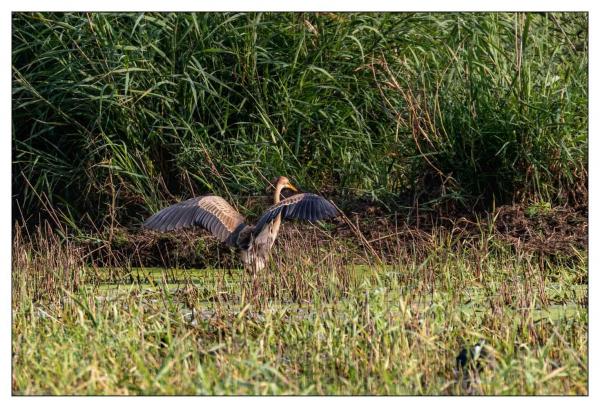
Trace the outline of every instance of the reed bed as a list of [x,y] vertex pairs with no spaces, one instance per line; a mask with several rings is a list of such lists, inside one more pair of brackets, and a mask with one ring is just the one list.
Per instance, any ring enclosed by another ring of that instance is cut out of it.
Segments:
[[587,13],[14,13],[13,18],[13,191],[23,217],[34,221],[46,212],[43,199],[60,211],[60,221],[75,230],[95,225],[136,225],[150,212],[183,197],[209,192],[231,199],[260,192],[273,176],[288,175],[304,188],[337,196],[341,206],[361,198],[378,202],[390,210],[418,206],[423,210],[484,209],[515,201],[576,205],[587,202],[587,84],[588,80]]

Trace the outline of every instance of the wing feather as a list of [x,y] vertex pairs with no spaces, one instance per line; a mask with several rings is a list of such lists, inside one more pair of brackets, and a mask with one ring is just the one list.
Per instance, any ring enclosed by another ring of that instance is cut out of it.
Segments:
[[299,209],[300,215],[299,213],[299,218],[312,222],[311,213],[311,207],[309,206],[307,202],[302,201],[297,205],[299,205]]
[[316,221],[318,217],[318,212],[317,214],[318,208],[318,206],[319,202],[317,201],[311,206],[307,206],[307,208],[306,210],[308,214],[308,218],[311,222]]
[[185,215],[189,213],[189,211],[173,210],[173,216],[170,220],[168,225],[168,229],[170,230],[177,229],[178,224],[180,221]]
[[194,209],[185,212],[175,226],[176,230],[178,228],[182,228],[183,226],[188,225],[193,222],[193,220],[195,217],[198,210],[198,208],[194,208]]
[[217,196],[203,196],[190,199],[165,208],[148,218],[143,225],[144,228],[153,229],[163,232],[193,226],[199,226],[207,230],[222,241],[226,241],[233,231],[234,232],[239,225],[244,223],[244,217],[240,214],[225,200],[221,197]]
[[304,193],[292,196],[283,200],[277,204],[270,207],[262,214],[257,223],[254,230],[254,234],[258,235],[267,224],[273,220],[281,213],[282,218],[289,219],[315,221],[323,219],[330,218],[337,216],[338,212],[336,208],[332,203],[321,196],[309,193]]
[[162,219],[168,215],[171,211],[173,209],[169,208],[167,208],[162,211],[156,214],[155,221],[157,223],[163,222],[162,221]]

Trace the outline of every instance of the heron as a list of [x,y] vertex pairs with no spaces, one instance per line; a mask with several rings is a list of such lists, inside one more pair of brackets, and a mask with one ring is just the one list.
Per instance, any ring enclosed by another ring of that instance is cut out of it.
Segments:
[[[274,243],[278,235],[282,219],[290,219],[308,221],[312,222],[335,217],[339,215],[337,208],[332,202],[319,195],[311,193],[301,193],[285,176],[281,176],[276,179],[273,200],[273,204],[263,212],[254,225],[247,223],[245,218],[222,197],[215,195],[206,195],[189,199],[162,209],[148,218],[143,224],[144,228],[165,232],[193,226],[200,226],[222,242],[238,250],[245,268],[250,269],[254,275],[266,267]],[[297,194],[281,200],[281,194],[284,189],[288,189]]]

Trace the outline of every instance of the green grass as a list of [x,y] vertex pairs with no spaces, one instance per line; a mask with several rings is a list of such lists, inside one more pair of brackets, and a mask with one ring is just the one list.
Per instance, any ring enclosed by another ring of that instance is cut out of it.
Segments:
[[328,191],[344,200],[374,199],[393,209],[417,203],[425,210],[444,204],[466,208],[483,207],[519,200],[542,201],[555,205],[584,203],[587,199],[587,14],[581,13],[17,13],[13,14],[13,166],[15,199],[25,218],[47,213],[42,200],[61,211],[61,221],[75,231],[94,225],[135,224],[150,212],[175,199],[212,191],[227,198],[257,194],[274,175],[288,175],[308,190]]
[[[304,253],[293,262],[281,254],[286,245],[279,245],[270,269],[259,276],[256,299],[249,278],[236,269],[199,270],[147,268],[119,271],[75,265],[80,283],[65,290],[66,269],[49,270],[52,256],[66,260],[73,249],[63,248],[49,257],[49,253],[26,245],[15,245],[13,283],[13,369],[12,388],[14,394],[320,394],[389,394],[394,395],[489,394],[588,394],[588,359],[587,259],[583,252],[576,258],[550,260],[515,251],[490,238],[486,257],[476,244],[457,251],[450,240],[440,236],[425,258],[399,249],[393,264],[353,266],[344,262],[348,254],[340,249],[320,263],[325,248],[305,247]],[[481,371],[471,368],[459,375],[455,359],[463,346],[471,346],[484,339],[487,355],[481,358]],[[48,288],[45,298],[34,298],[34,283]]]

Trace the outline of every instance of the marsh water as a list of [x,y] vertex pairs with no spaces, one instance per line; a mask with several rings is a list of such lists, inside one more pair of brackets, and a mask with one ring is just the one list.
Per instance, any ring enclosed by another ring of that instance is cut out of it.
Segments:
[[[112,301],[123,297],[134,296],[151,303],[156,301],[166,291],[178,300],[181,312],[189,321],[195,321],[199,316],[210,317],[215,313],[216,303],[221,310],[225,309],[232,313],[238,313],[244,306],[244,282],[252,278],[239,269],[131,268],[126,271],[107,268],[97,268],[93,270],[94,282],[87,285],[84,290],[92,291],[97,301]],[[390,266],[374,270],[365,265],[352,265],[350,275],[355,284],[355,290],[361,291],[360,282],[371,280],[371,284],[362,289],[366,296],[383,296],[390,309],[403,314],[407,307],[415,311],[441,307],[448,302],[448,292],[444,290],[431,290],[429,294],[418,299],[410,299],[411,286],[395,287],[373,284],[373,277],[393,279],[400,273]],[[566,285],[546,281],[543,287],[547,301],[535,303],[531,316],[534,320],[547,319],[558,320],[572,317],[581,310],[582,305],[587,304],[588,284]],[[483,286],[474,285],[470,287],[461,288],[459,309],[466,314],[483,313],[490,308],[490,298],[501,295],[491,293]],[[308,301],[301,302],[278,299],[268,301],[268,308],[275,309],[284,307],[295,309],[300,318],[308,308]],[[346,296],[340,291],[339,297],[330,303],[333,308],[343,302]],[[191,294],[194,298],[193,306],[183,298]],[[522,310],[532,310],[529,306]],[[408,297],[410,304],[405,304]]]

